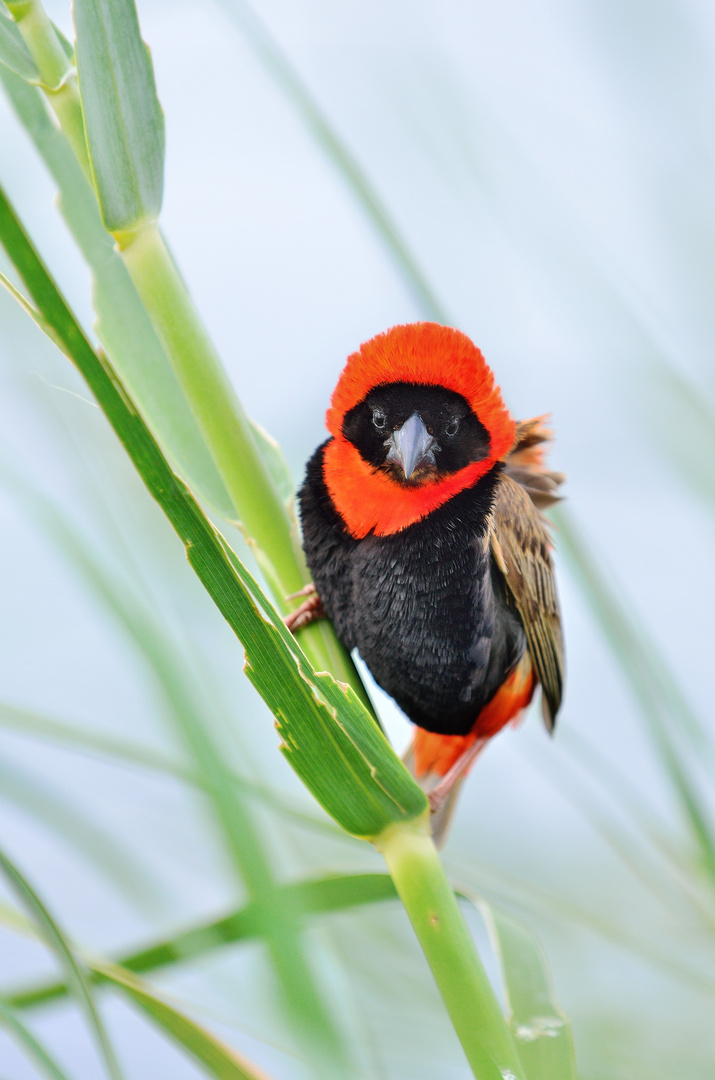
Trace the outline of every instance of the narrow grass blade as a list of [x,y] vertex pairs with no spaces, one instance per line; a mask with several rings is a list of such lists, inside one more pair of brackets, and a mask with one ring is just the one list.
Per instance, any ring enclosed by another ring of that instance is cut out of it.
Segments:
[[39,70],[24,41],[14,20],[10,18],[4,6],[0,6],[0,63],[24,80],[31,83],[40,83],[40,78]]
[[141,38],[134,0],[73,0],[78,76],[92,171],[103,221],[109,233],[125,232],[158,218],[162,200],[165,139],[163,113],[157,96],[152,63],[147,47]]
[[392,256],[404,279],[426,317],[442,323],[450,321],[434,290],[373,183],[296,70],[256,13],[244,0],[223,0],[223,6],[239,25],[248,42],[276,82],[282,89],[326,154],[350,188]]
[[136,1005],[159,1027],[186,1050],[217,1080],[270,1080],[268,1075],[232,1049],[224,1045],[204,1028],[168,1003],[151,988],[131,974],[114,965],[93,963],[94,973],[123,993]]
[[69,1080],[67,1075],[27,1028],[17,1019],[9,1008],[0,1001],[0,1025],[6,1029],[24,1049],[27,1055],[44,1074],[52,1080]]
[[656,401],[658,408],[649,407],[647,419],[655,437],[654,441],[660,453],[665,449],[668,459],[676,465],[682,478],[698,496],[708,503],[711,509],[715,509],[715,478],[711,464],[715,453],[715,404],[709,392],[691,383],[679,372],[664,362],[655,369],[654,389],[658,390]]
[[471,899],[484,918],[500,963],[509,1014],[509,1021],[528,1080],[577,1080],[575,1056],[570,1023],[557,1003],[548,964],[538,939],[524,924],[474,894]]
[[637,789],[631,778],[609,759],[592,740],[573,730],[561,733],[560,746],[570,759],[586,772],[591,780],[601,792],[601,807],[608,806],[611,810],[619,805],[628,820],[666,863],[684,890],[696,904],[708,923],[715,928],[715,914],[709,889],[706,896],[701,881],[692,875],[692,861],[675,838],[667,835],[665,823],[660,820]]
[[[570,516],[560,507],[551,512],[559,531],[560,545],[572,566],[610,646],[639,704],[664,770],[698,850],[700,866],[715,883],[715,837],[711,820],[692,774],[671,734],[670,708],[675,704],[669,696],[670,684],[663,682],[662,669],[668,670],[664,661],[661,668],[654,661],[657,651],[643,628],[634,626],[631,616],[624,610],[613,589],[598,569],[595,559],[590,555]],[[677,712],[678,719],[690,729],[693,738],[705,748],[710,744],[696,720],[686,708]]]
[[121,1080],[121,1075],[117,1061],[101,1020],[93,1001],[90,983],[66,937],[34,890],[20,872],[4,853],[0,852],[0,870],[38,926],[47,944],[56,954],[66,973],[68,982],[84,1014],[90,1029],[94,1035],[108,1074],[114,1080]]
[[291,524],[297,524],[292,505],[294,490],[291,472],[278,442],[274,439],[258,424],[251,421],[252,430],[277,492],[291,515]]
[[[201,924],[148,947],[125,955],[117,961],[121,967],[136,974],[145,974],[166,966],[180,964],[224,946],[268,936],[271,932],[270,913],[261,904],[253,902],[224,918]],[[389,874],[367,873],[347,875],[330,875],[280,887],[285,903],[303,916],[322,915],[397,898],[395,887]],[[16,993],[6,998],[13,1008],[31,1008],[65,996],[68,990],[66,983],[58,982]]]

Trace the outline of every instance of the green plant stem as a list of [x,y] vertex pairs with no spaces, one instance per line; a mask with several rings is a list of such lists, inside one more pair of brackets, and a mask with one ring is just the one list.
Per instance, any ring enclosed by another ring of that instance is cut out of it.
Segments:
[[523,1080],[523,1070],[509,1031],[431,837],[429,819],[427,814],[417,819],[389,827],[373,842],[384,856],[397,891],[408,913],[474,1075],[479,1080]]
[[82,111],[79,94],[75,67],[70,63],[55,28],[38,0],[7,0],[7,5],[38,68],[42,82],[41,86],[87,178],[92,182]]
[[[278,494],[254,440],[247,417],[205,329],[157,226],[151,223],[131,233],[117,235],[120,253],[188,400],[257,559],[279,609],[286,613],[291,606],[285,598],[300,589],[309,580],[297,532]],[[338,680],[349,683],[372,712],[366,693],[351,661],[327,624],[318,624],[300,632],[301,645],[317,669],[330,671]]]
[[285,596],[301,588],[305,581],[290,534],[289,520],[253,438],[247,418],[156,225],[149,224],[127,235],[117,235],[121,255],[169,358],[201,429],[246,533],[252,539],[256,556],[282,607],[286,611]]

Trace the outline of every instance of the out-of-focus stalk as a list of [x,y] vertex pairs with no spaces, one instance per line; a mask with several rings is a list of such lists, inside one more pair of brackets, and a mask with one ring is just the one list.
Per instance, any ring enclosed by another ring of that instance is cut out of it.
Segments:
[[37,0],[6,0],[6,5],[13,17],[40,73],[41,86],[55,115],[87,177],[91,181],[91,173],[86,141],[83,117],[78,89],[76,69],[68,58],[57,33],[42,6]]
[[[193,411],[255,555],[281,611],[290,609],[285,597],[299,590],[308,578],[298,538],[255,443],[250,424],[159,231],[155,224],[147,224],[132,232],[115,234],[120,253]],[[370,709],[366,694],[350,660],[327,625],[318,624],[300,632],[300,643],[316,668],[330,671],[338,680],[350,683]]]

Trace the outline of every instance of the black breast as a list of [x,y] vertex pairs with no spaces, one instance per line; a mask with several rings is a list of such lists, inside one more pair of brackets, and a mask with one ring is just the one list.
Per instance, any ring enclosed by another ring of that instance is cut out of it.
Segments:
[[410,719],[423,728],[445,734],[466,734],[482,706],[490,700],[525,649],[525,635],[515,610],[507,606],[503,579],[492,558],[484,536],[500,466],[421,521],[389,537],[350,538],[326,491],[322,468],[324,446],[320,447],[309,463],[300,500],[306,558],[325,609],[347,649],[357,648],[379,685],[394,698]]

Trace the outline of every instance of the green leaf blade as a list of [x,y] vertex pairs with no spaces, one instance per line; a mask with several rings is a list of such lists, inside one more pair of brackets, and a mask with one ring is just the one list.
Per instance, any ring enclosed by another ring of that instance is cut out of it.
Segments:
[[75,955],[66,937],[36,892],[11,860],[0,850],[0,871],[18,896],[36,923],[49,948],[54,951],[65,970],[68,980],[85,1015],[89,1027],[94,1035],[108,1074],[113,1080],[121,1080],[121,1073],[113,1049],[93,1000],[90,981]]
[[79,82],[92,170],[103,220],[107,229],[113,233],[130,231],[149,221],[156,221],[161,210],[165,145],[164,116],[157,96],[152,63],[148,49],[141,37],[134,0],[75,0],[73,7]]
[[50,1080],[68,1080],[67,1075],[47,1052],[25,1025],[20,1022],[1,1000],[0,1002],[0,1027],[4,1027],[24,1049],[27,1055]]
[[556,1001],[548,964],[539,940],[523,923],[480,898],[469,896],[484,918],[495,950],[500,962],[507,1003],[510,1014],[509,1023],[528,1080],[577,1080],[574,1048],[570,1023]]
[[124,993],[159,1027],[193,1056],[217,1080],[270,1080],[267,1074],[235,1051],[222,1043],[205,1029],[161,998],[149,986],[115,965],[96,963],[91,966],[95,974]]

